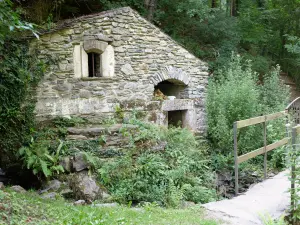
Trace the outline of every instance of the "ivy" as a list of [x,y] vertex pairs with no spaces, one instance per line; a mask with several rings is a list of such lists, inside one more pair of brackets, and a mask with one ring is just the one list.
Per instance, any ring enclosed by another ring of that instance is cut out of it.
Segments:
[[5,0],[0,2],[0,106],[0,157],[0,167],[8,166],[8,162],[13,163],[16,158],[17,149],[24,143],[30,141],[30,134],[34,128],[34,106],[35,108],[34,90],[45,69],[46,65],[34,56],[29,55],[27,40],[19,40],[14,37],[21,35],[20,31],[28,30],[37,35],[32,24],[22,21],[20,18],[19,10],[13,10],[11,0]]

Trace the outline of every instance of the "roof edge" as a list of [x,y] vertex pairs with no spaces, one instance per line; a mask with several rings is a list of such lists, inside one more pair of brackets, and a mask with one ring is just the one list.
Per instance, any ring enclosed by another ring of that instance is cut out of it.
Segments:
[[63,20],[58,22],[55,27],[49,30],[45,30],[45,29],[39,31],[39,32],[41,35],[55,32],[68,28],[74,24],[75,23],[86,19],[90,19],[96,17],[100,17],[107,16],[115,14],[118,14],[122,12],[135,12],[135,10],[128,6],[124,7],[112,9],[105,11],[99,12],[72,18]]

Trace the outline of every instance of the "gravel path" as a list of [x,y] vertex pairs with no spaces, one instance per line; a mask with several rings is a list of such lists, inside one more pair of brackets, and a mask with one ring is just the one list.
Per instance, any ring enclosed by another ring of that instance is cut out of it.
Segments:
[[224,224],[239,225],[258,225],[263,224],[261,220],[261,216],[267,214],[271,216],[272,218],[277,219],[288,209],[290,201],[290,196],[288,190],[290,187],[290,182],[288,179],[287,175],[289,171],[286,170],[269,179],[255,185],[245,193],[235,198],[221,201],[208,203],[203,205],[207,210],[209,217],[218,218],[224,220]]

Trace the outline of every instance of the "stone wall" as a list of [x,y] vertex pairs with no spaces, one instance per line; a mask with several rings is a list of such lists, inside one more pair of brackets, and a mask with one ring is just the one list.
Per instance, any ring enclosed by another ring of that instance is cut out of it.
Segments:
[[[124,110],[129,111],[135,108],[148,112],[148,120],[155,119],[152,112],[158,112],[161,108],[155,108],[151,102],[153,98],[154,86],[164,80],[180,81],[187,86],[184,91],[185,98],[193,99],[196,118],[195,125],[197,131],[203,130],[205,123],[204,101],[208,75],[206,64],[191,54],[152,24],[148,22],[132,9],[127,7],[65,21],[57,26],[53,31],[43,34],[39,40],[33,40],[31,44],[32,49],[38,49],[39,59],[51,59],[51,64],[38,88],[38,100],[36,111],[38,119],[43,120],[58,116],[82,116],[97,121],[114,113],[117,106],[127,106]],[[75,76],[79,61],[74,56],[75,48],[79,48],[87,38],[106,42],[114,49],[114,72],[107,77],[79,77]],[[154,105],[162,106],[160,104],[154,103]]]

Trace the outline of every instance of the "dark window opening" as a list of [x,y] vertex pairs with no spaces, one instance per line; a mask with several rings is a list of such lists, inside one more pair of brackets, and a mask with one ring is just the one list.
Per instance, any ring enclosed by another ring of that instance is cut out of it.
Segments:
[[101,77],[100,68],[100,54],[94,53],[88,53],[88,63],[89,77]]
[[183,125],[183,118],[185,111],[183,110],[180,110],[176,111],[168,111],[168,126],[171,127],[181,127],[182,129]]
[[185,92],[187,86],[182,83],[179,82],[181,81],[172,81],[166,80],[159,83],[155,86],[155,91],[159,90],[166,96],[174,96],[178,99],[185,98],[186,93]]

